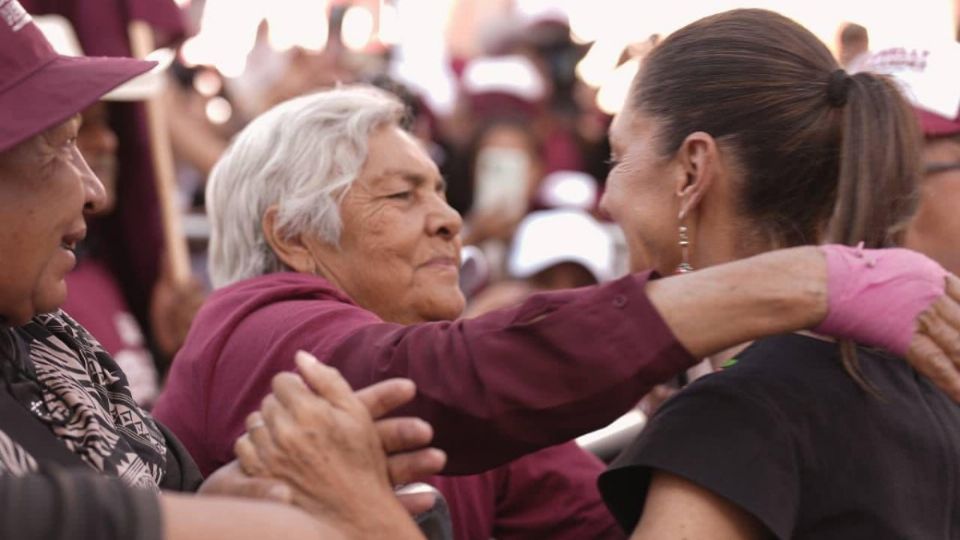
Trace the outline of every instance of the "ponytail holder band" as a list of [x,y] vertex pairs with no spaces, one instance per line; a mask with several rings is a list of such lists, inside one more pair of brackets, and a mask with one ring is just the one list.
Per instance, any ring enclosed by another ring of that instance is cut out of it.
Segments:
[[849,88],[852,82],[852,78],[844,69],[837,69],[830,74],[827,86],[827,100],[830,106],[838,108],[845,106],[848,98]]

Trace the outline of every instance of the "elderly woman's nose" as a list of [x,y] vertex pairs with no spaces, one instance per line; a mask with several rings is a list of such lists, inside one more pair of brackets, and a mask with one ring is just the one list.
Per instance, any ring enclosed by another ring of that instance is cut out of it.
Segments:
[[427,221],[428,231],[431,235],[438,235],[451,239],[459,234],[462,230],[463,222],[460,214],[445,201],[440,201],[435,209],[430,214]]

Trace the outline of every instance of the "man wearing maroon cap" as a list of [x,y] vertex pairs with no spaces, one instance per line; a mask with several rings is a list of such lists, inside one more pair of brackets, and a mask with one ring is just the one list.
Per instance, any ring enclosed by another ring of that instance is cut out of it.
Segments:
[[960,43],[942,42],[931,45],[903,45],[879,50],[863,56],[857,63],[856,70],[880,73],[892,76],[912,103],[924,137],[923,145],[924,169],[919,188],[919,198],[917,211],[907,228],[903,244],[930,257],[954,273],[960,271],[960,252],[956,240],[960,233],[960,81]]
[[924,137],[924,169],[919,188],[918,210],[907,227],[904,245],[929,256],[952,272],[960,272],[960,250],[955,239],[960,235],[960,140],[960,70],[960,43],[944,42],[937,44],[920,46],[910,45],[891,47],[873,52],[863,57],[857,66],[858,70],[876,72],[892,76],[912,103]]
[[960,112],[952,119],[924,110],[917,110],[925,137],[924,152],[925,169],[920,188],[920,198],[918,210],[907,232],[906,245],[931,257],[953,273],[960,272],[960,247],[957,242],[960,231]]

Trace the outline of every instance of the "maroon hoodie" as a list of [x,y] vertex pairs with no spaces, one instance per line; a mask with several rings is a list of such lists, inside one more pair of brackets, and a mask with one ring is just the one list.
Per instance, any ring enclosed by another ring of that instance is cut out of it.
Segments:
[[[496,311],[474,319],[403,326],[384,322],[352,301],[322,278],[296,273],[276,273],[245,280],[216,291],[199,312],[153,412],[180,438],[205,474],[233,459],[232,444],[244,431],[244,420],[270,391],[270,380],[277,373],[294,369],[293,354],[301,348],[339,369],[355,389],[390,377],[407,377],[417,382],[417,398],[396,414],[419,416],[434,426],[434,444],[448,453],[448,474],[468,474],[486,471],[537,450],[556,445],[603,426],[630,409],[649,388],[695,363],[673,336],[643,292],[648,275],[635,275],[592,288],[537,294],[517,308]],[[601,465],[571,444],[546,450],[542,464],[532,454],[522,471],[499,469],[477,481],[496,493],[533,488],[503,478],[533,478],[541,489],[558,484],[544,479],[551,475],[567,486],[576,486],[572,497],[552,492],[527,502],[531,509],[556,506],[547,512],[555,523],[563,516],[581,522],[587,507],[604,512],[593,483]],[[478,498],[475,488],[468,486],[464,495],[447,492],[455,522],[459,499]],[[593,531],[585,537],[603,538],[595,522]],[[462,506],[482,514],[472,502]],[[478,522],[464,528],[472,533]]]

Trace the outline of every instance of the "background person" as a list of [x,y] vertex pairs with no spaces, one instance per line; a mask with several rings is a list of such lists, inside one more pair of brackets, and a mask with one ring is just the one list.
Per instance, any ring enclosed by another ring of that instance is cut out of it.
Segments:
[[924,111],[921,117],[921,125],[924,135],[924,177],[921,183],[918,210],[907,231],[905,245],[927,255],[952,271],[960,271],[960,254],[956,248],[955,237],[960,231],[960,217],[955,210],[960,202],[960,112],[952,119]]
[[493,283],[469,300],[464,316],[473,317],[493,310],[517,305],[536,292],[584,287],[608,281],[614,277],[615,247],[610,233],[587,212],[572,207],[531,212],[519,225],[511,246],[506,265],[512,279]]
[[923,177],[920,183],[918,208],[906,231],[905,245],[929,256],[951,271],[960,270],[960,252],[956,248],[954,239],[960,231],[960,217],[955,210],[960,202],[960,81],[957,77],[960,60],[960,43],[943,43],[926,47],[904,46],[879,50],[867,57],[861,65],[862,70],[891,75],[900,84],[905,96],[912,101],[923,136]]

